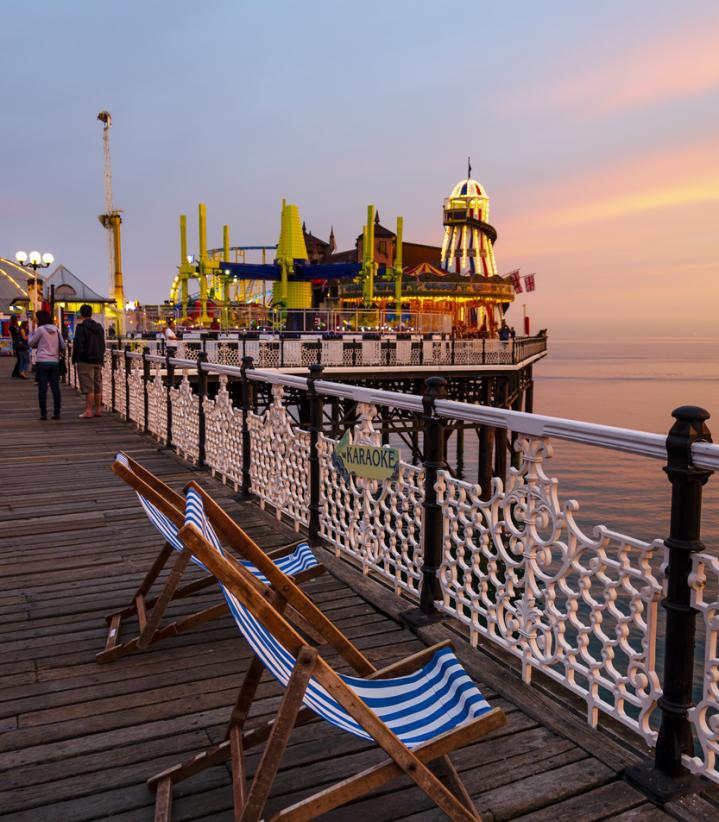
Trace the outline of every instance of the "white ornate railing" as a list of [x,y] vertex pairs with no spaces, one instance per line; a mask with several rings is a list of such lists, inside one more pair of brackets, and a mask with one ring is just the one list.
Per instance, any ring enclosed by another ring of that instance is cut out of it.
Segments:
[[[365,574],[372,571],[391,582],[397,594],[418,595],[423,559],[421,538],[424,471],[403,461],[399,463],[396,477],[382,481],[342,475],[334,467],[332,459],[337,442],[321,434],[318,443],[321,491],[320,534],[335,549],[337,556],[345,555],[360,563]],[[381,435],[373,426],[378,411],[374,405],[360,404],[358,408],[359,420],[351,432],[350,443],[355,444],[380,445]]]
[[230,482],[236,489],[242,480],[242,411],[234,407],[227,388],[227,376],[220,375],[218,392],[214,399],[204,399],[206,427],[206,461],[213,474],[218,476],[225,482]]
[[172,406],[173,434],[173,443],[178,453],[191,462],[197,462],[199,458],[199,399],[193,392],[188,377],[188,372],[185,370],[178,388],[171,388],[169,393]]
[[574,501],[560,503],[556,480],[544,473],[544,460],[551,456],[551,446],[546,438],[520,437],[515,444],[522,458],[519,469],[510,468],[506,489],[500,479],[494,479],[491,498],[483,502],[480,487],[455,479],[446,471],[440,471],[437,484],[438,498],[443,510],[444,540],[440,580],[443,599],[437,606],[468,626],[473,645],[481,635],[521,659],[523,681],[529,683],[533,669],[543,672],[586,701],[588,722],[596,727],[600,710],[640,733],[649,744],[657,737],[649,722],[661,690],[656,670],[657,607],[662,588],[658,559],[664,551],[662,542],[648,544],[597,526],[592,537],[585,535],[573,519],[579,505]]
[[[706,471],[719,470],[719,447],[700,439],[708,437],[697,409],[679,409],[669,440],[661,435],[445,400],[429,393],[424,397],[356,386],[262,370],[186,360],[151,358],[146,403],[141,358],[120,356],[113,371],[106,359],[104,401],[109,404],[114,381],[115,406],[124,416],[128,395],[131,419],[142,426],[146,410],[149,431],[160,439],[167,439],[167,401],[171,401],[172,445],[188,460],[203,462],[224,480],[253,493],[261,503],[322,539],[340,555],[392,585],[396,593],[426,605],[436,598],[436,607],[467,627],[471,643],[492,643],[517,658],[527,684],[541,672],[584,702],[589,723],[596,725],[603,714],[636,731],[647,744],[663,746],[656,733],[661,691],[656,662],[665,638],[658,635],[658,608],[666,566],[699,616],[704,655],[701,696],[687,716],[698,744],[693,755],[683,757],[687,768],[719,783],[719,558],[696,552],[700,544],[688,532],[668,541],[645,542],[598,525],[590,534],[576,525],[578,502],[560,500],[557,481],[547,470],[552,438],[668,461],[667,474],[677,473],[683,483],[706,481]],[[392,479],[369,480],[338,470],[334,459],[337,442],[317,428],[324,402],[334,397],[356,403],[356,423],[347,433],[350,444],[380,445],[381,435],[376,424],[379,406],[423,416],[429,432],[438,428],[442,447],[445,421],[462,421],[512,432],[519,460],[504,476],[495,478],[490,490],[456,479],[425,452],[425,468],[402,462]],[[309,425],[300,427],[290,416],[288,391],[308,393]],[[251,387],[260,383],[271,387],[271,405],[262,413],[253,412]],[[189,378],[204,392],[205,374],[219,376],[217,394],[200,402]],[[243,381],[243,409],[234,406],[227,380]],[[688,582],[672,551],[694,560]],[[685,604],[673,609],[677,619],[691,619]]]
[[285,389],[280,385],[272,385],[272,402],[268,410],[260,415],[252,413],[247,417],[252,444],[252,459],[250,470],[253,492],[258,496],[262,507],[268,503],[273,506],[278,520],[283,512],[291,517],[297,530],[302,526],[308,526],[309,488],[309,434],[294,425],[283,402]]
[[129,393],[129,419],[136,424],[138,428],[143,427],[144,419],[144,380],[141,360],[134,358],[130,360],[130,369],[127,382],[127,389]]
[[704,660],[701,696],[696,705],[688,713],[700,751],[692,757],[684,756],[684,763],[691,771],[708,777],[719,783],[719,557],[701,553],[694,555],[692,570],[689,580],[691,588],[691,605],[698,610],[702,620]]
[[107,409],[111,409],[112,405],[112,368],[113,356],[111,351],[106,350],[103,358],[102,379],[102,404]]
[[159,363],[153,363],[151,370],[151,380],[147,386],[148,394],[148,430],[159,442],[165,442],[167,438],[167,389],[163,382],[161,367]]
[[[196,361],[200,351],[206,352],[208,362],[226,365],[240,365],[243,356],[252,356],[258,368],[292,368],[305,367],[317,362],[330,367],[461,366],[486,365],[492,366],[517,364],[546,351],[547,341],[545,337],[516,338],[505,341],[494,339],[458,339],[445,335],[436,334],[427,339],[420,335],[401,336],[384,334],[368,340],[358,333],[328,340],[320,335],[304,334],[298,339],[280,335],[262,334],[257,338],[243,339],[235,335],[214,339],[189,338],[173,341],[166,347],[172,349],[176,358]],[[153,355],[165,353],[166,345],[162,340],[130,340],[126,343],[136,352],[147,346]]]

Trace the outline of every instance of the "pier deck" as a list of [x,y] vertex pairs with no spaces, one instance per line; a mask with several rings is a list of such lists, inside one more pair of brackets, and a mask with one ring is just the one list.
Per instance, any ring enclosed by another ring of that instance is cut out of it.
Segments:
[[[147,652],[99,666],[93,657],[106,641],[104,614],[126,604],[159,545],[132,492],[109,471],[113,453],[122,448],[177,489],[191,478],[198,479],[264,548],[289,542],[295,535],[250,503],[234,503],[229,490],[111,416],[88,422],[79,421],[80,397],[63,386],[64,420],[40,423],[37,418],[34,384],[10,380],[11,360],[0,360],[0,471],[4,479],[0,505],[0,634],[0,818],[16,820],[152,820],[153,800],[144,783],[148,777],[222,739],[236,691],[248,662],[248,649],[228,617],[165,642]],[[661,820],[671,818],[622,780],[620,771],[637,757],[527,687],[476,650],[461,649],[489,700],[507,712],[507,726],[453,756],[480,810],[489,819],[558,820],[581,819]],[[423,640],[401,627],[396,617],[403,605],[348,567],[326,557],[331,573],[307,585],[310,594],[375,663],[387,663],[423,648]],[[362,769],[383,756],[362,741],[316,722],[293,733],[267,812],[329,782]],[[232,794],[228,767],[220,766],[175,788],[175,820],[231,820]],[[418,789],[399,779],[377,795],[333,812],[332,819],[433,820],[442,816]],[[275,712],[279,690],[270,681],[262,686],[258,716]],[[706,817],[702,799],[679,802],[672,814],[685,819]],[[448,629],[437,625],[424,631],[424,639],[442,639]]]

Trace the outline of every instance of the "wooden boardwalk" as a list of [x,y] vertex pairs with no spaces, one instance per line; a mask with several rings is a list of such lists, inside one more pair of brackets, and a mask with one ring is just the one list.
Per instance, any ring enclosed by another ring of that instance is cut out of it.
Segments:
[[[158,539],[130,491],[109,471],[113,453],[122,448],[177,489],[191,477],[199,480],[266,549],[286,543],[294,535],[251,504],[232,502],[230,491],[112,417],[89,421],[78,420],[80,397],[65,387],[62,421],[38,421],[34,383],[9,380],[10,359],[0,360],[0,581],[0,819],[77,821],[107,818],[124,822],[153,819],[153,800],[144,783],[149,776],[221,739],[248,659],[248,650],[228,617],[109,665],[97,665],[93,656],[104,644],[107,629],[102,615],[126,604],[158,548]],[[620,770],[635,757],[521,684],[478,652],[462,648],[489,700],[505,710],[509,721],[504,728],[453,757],[481,811],[490,819],[558,820],[659,820],[671,818],[621,779]],[[349,568],[327,558],[333,572],[309,584],[309,593],[374,662],[387,663],[423,648],[423,640],[401,628],[397,617],[402,604]],[[274,787],[268,812],[322,785],[358,771],[382,757],[365,742],[316,722],[295,732]],[[229,768],[221,766],[177,786],[174,820],[225,820],[232,818]],[[397,781],[377,795],[328,815],[337,820],[427,820],[442,816],[408,781]],[[279,689],[268,680],[261,687],[257,715],[271,715],[278,705]],[[676,817],[704,819],[709,805],[699,798],[676,806]],[[434,626],[423,633],[427,641],[445,637],[447,628]]]

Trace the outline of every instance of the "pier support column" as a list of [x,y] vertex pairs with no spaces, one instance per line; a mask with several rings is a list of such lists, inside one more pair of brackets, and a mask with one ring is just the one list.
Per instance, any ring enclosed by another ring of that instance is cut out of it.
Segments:
[[532,366],[530,365],[527,369],[527,381],[524,402],[524,411],[527,413],[533,413],[533,404],[534,384],[532,376]]
[[654,761],[627,768],[626,775],[628,780],[642,789],[657,802],[664,803],[678,796],[700,790],[700,780],[688,772],[682,763],[682,754],[693,754],[693,736],[687,713],[693,706],[692,695],[696,618],[697,611],[691,607],[691,591],[689,577],[692,567],[692,555],[705,549],[700,537],[702,490],[712,471],[693,466],[691,449],[694,442],[712,442],[710,431],[705,423],[710,415],[703,408],[684,406],[673,410],[675,421],[666,440],[668,460],[664,469],[672,486],[670,532],[665,544],[668,549],[667,594],[661,604],[667,612],[664,642],[664,660],[663,693],[657,702],[662,714]]
[[464,479],[464,436],[465,430],[463,422],[459,421],[457,422],[456,437],[456,471],[459,479]]

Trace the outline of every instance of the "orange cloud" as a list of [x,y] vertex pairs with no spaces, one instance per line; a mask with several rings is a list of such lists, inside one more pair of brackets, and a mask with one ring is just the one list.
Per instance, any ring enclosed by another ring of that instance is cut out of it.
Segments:
[[678,149],[658,151],[638,159],[634,158],[597,169],[586,174],[543,187],[542,208],[538,211],[535,205],[530,211],[513,210],[508,224],[515,235],[527,231],[544,230],[549,226],[573,226],[669,208],[680,209],[690,206],[719,202],[719,137],[701,143],[684,146]]
[[719,46],[716,35],[717,25],[715,21],[697,30],[672,31],[643,44],[633,44],[631,49],[602,63],[574,70],[559,78],[542,78],[541,87],[536,86],[513,98],[508,105],[508,112],[514,114],[526,114],[538,111],[557,110],[588,118],[625,111],[632,108],[662,103],[719,89]]

